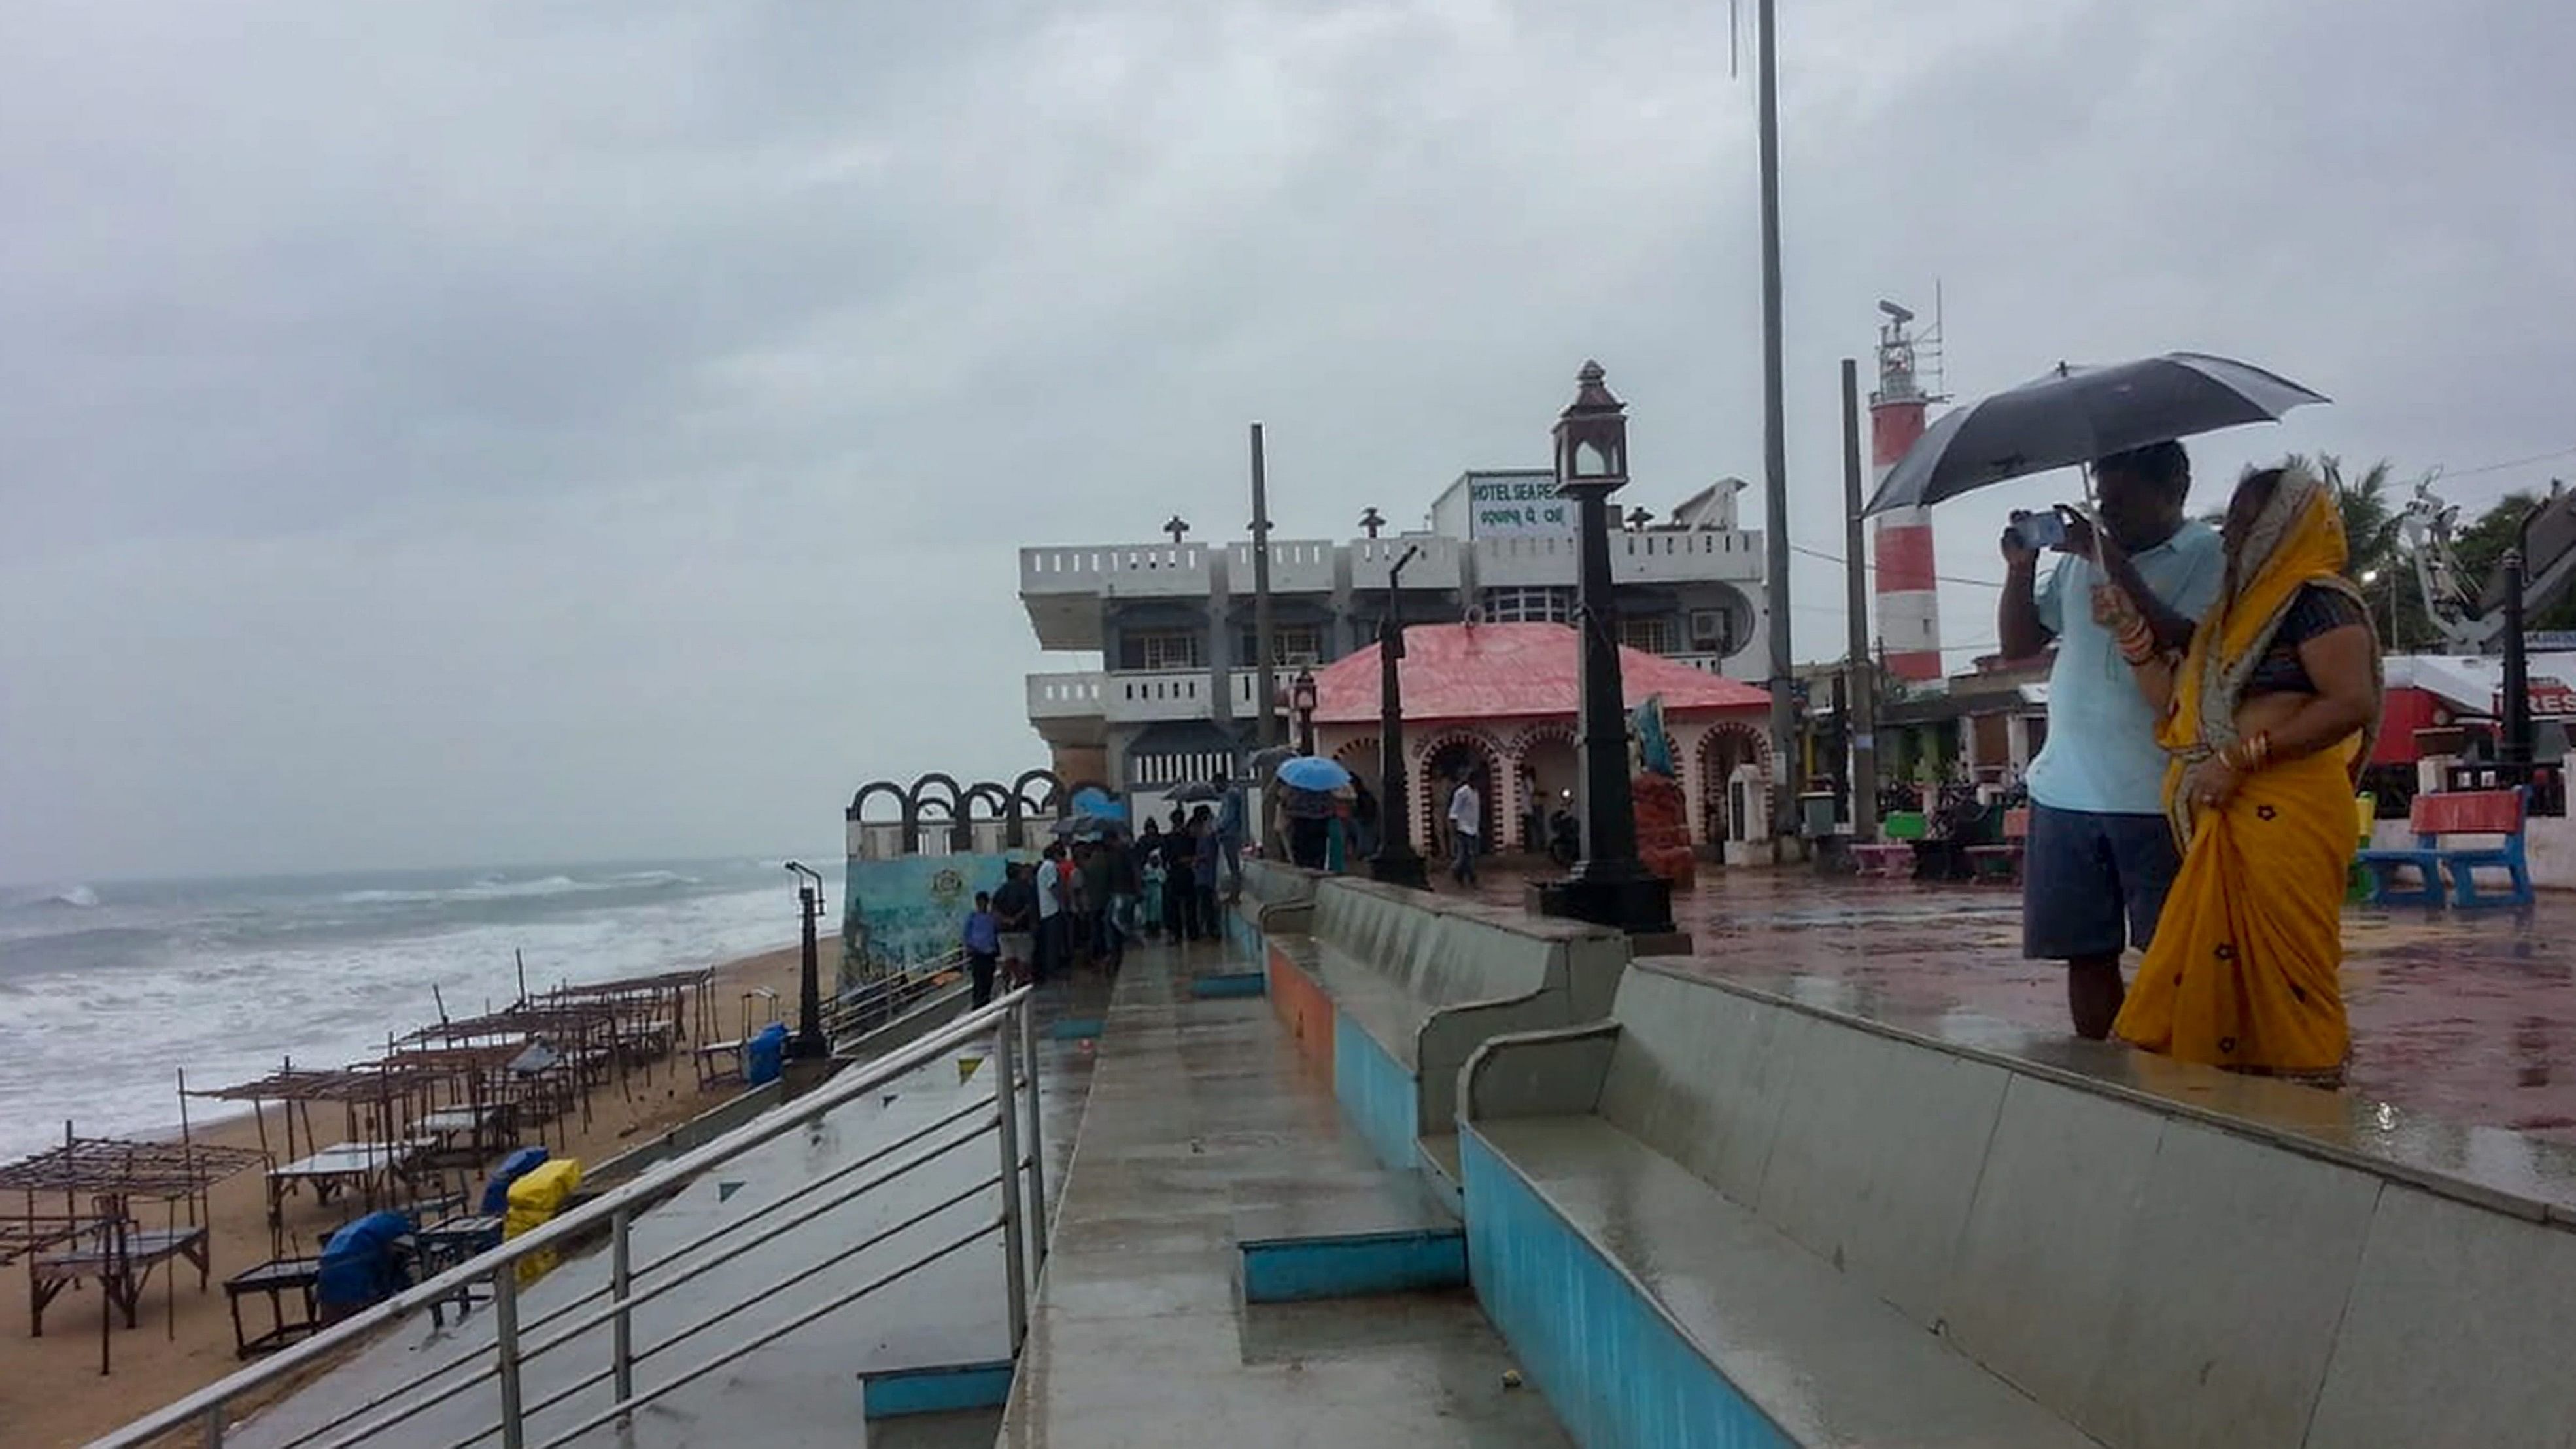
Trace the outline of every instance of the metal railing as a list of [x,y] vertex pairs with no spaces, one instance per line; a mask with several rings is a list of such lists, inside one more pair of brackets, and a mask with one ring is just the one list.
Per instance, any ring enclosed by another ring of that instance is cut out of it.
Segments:
[[[264,1407],[338,1357],[423,1314],[487,1292],[494,1330],[491,1344],[414,1374],[281,1441],[277,1449],[355,1449],[423,1411],[486,1386],[495,1419],[477,1432],[447,1441],[447,1449],[497,1442],[504,1449],[557,1449],[612,1423],[623,1425],[645,1406],[997,1232],[1003,1241],[1010,1350],[1015,1358],[1025,1336],[1031,1286],[1046,1254],[1044,1167],[1030,992],[1025,987],[880,1060],[846,1069],[819,1087],[536,1228],[93,1442],[88,1449],[141,1449],[194,1428],[204,1449],[220,1449],[235,1424],[235,1406]],[[635,1217],[711,1170],[801,1129],[964,1046],[990,1039],[993,1095],[965,1103],[643,1263],[635,1262],[630,1230]],[[636,1344],[635,1309],[989,1134],[997,1140],[998,1170],[855,1240],[810,1241],[814,1256],[785,1276],[726,1293],[705,1282],[688,1301],[711,1310],[647,1347]],[[998,1215],[642,1387],[638,1367],[813,1276],[998,1189]],[[522,1316],[521,1264],[578,1247],[605,1230],[608,1281],[531,1319]],[[525,1365],[605,1324],[610,1328],[606,1363],[532,1400]],[[531,1439],[531,1419],[604,1382],[612,1384],[614,1400],[541,1439]]]

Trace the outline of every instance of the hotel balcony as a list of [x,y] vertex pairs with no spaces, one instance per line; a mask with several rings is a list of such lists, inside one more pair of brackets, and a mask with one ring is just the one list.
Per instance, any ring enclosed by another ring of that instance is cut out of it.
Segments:
[[[1613,579],[1619,583],[1684,583],[1714,580],[1757,584],[1763,573],[1763,535],[1758,531],[1645,530],[1617,532],[1610,539]],[[1570,536],[1492,536],[1474,541],[1477,581],[1480,588],[1571,585],[1577,574],[1577,539]]]
[[[1024,676],[1028,718],[1048,743],[1085,746],[1102,743],[1107,726],[1214,718],[1211,670],[1090,672],[1038,673]],[[1226,676],[1231,716],[1237,720],[1253,718],[1258,671],[1238,668]],[[1275,705],[1284,717],[1297,666],[1274,669]]]
[[1404,567],[1402,582],[1407,590],[1458,590],[1461,582],[1461,541],[1440,534],[1357,540],[1348,545],[1353,591],[1360,592],[1385,591],[1391,569],[1409,548],[1419,548],[1416,557]]
[[1020,593],[1041,646],[1050,649],[1096,649],[1101,647],[1101,604],[1105,599],[1152,597],[1204,599],[1211,591],[1211,548],[1203,543],[1038,547],[1020,549]]
[[[1287,541],[1274,539],[1271,545],[1270,585],[1275,594],[1328,594],[1334,587],[1336,545],[1329,541]],[[1249,597],[1255,589],[1255,548],[1249,542],[1228,545],[1227,575],[1229,594]]]

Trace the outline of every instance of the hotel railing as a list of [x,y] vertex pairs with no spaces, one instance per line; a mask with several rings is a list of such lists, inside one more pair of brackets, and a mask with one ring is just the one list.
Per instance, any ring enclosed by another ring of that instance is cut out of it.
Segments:
[[[241,1406],[261,1407],[388,1329],[473,1294],[488,1297],[495,1333],[490,1347],[416,1373],[278,1444],[278,1449],[356,1449],[424,1410],[482,1389],[495,1417],[484,1429],[447,1442],[447,1449],[497,1442],[504,1449],[556,1449],[612,1424],[623,1427],[646,1405],[995,1233],[1002,1237],[1011,1353],[1021,1347],[1035,1271],[1044,1262],[1046,1205],[1030,993],[1025,987],[880,1060],[844,1070],[816,1089],[549,1222],[92,1442],[88,1449],[137,1449],[162,1442],[221,1448]],[[794,1132],[963,1046],[990,1039],[995,1096],[967,1104],[643,1264],[632,1262],[630,1231],[634,1217],[712,1170]],[[996,1141],[997,1170],[854,1242],[837,1239],[794,1239],[813,1254],[792,1273],[754,1285],[704,1278],[708,1271],[989,1135]],[[929,1250],[644,1385],[637,1370],[664,1350],[997,1187],[999,1213]],[[521,1318],[519,1271],[526,1259],[572,1249],[605,1232],[609,1280],[537,1318]],[[605,1324],[611,1328],[604,1363],[531,1401],[525,1365]],[[635,1307],[694,1281],[689,1302],[711,1310],[648,1347],[636,1344]],[[531,1436],[531,1419],[604,1382],[613,1385],[613,1400],[538,1439]],[[909,1158],[872,1174],[867,1170],[905,1152]]]

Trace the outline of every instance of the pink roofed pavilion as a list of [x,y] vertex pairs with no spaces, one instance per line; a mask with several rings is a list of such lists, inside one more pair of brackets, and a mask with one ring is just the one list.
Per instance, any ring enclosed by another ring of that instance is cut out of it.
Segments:
[[[1579,667],[1578,634],[1571,626],[1549,623],[1411,625],[1399,669],[1416,840],[1428,840],[1434,800],[1446,803],[1447,787],[1425,792],[1420,783],[1466,769],[1486,804],[1487,838],[1506,849],[1532,849],[1531,825],[1559,800],[1570,801],[1577,774],[1575,736]],[[1723,840],[1727,780],[1742,764],[1768,765],[1767,692],[1762,688],[1625,646],[1620,650],[1626,702],[1632,707],[1659,695],[1690,811],[1694,844]],[[1317,672],[1316,746],[1376,788],[1381,710],[1379,649],[1371,644]]]

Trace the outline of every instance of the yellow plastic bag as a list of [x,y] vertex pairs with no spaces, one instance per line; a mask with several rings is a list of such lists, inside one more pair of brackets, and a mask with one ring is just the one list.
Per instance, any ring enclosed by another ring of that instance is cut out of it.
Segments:
[[[552,1159],[532,1169],[510,1185],[504,1228],[504,1239],[520,1236],[551,1220],[578,1187],[582,1175],[579,1161],[572,1159]],[[517,1280],[523,1287],[541,1278],[559,1262],[560,1255],[550,1248],[522,1258],[517,1266]]]

